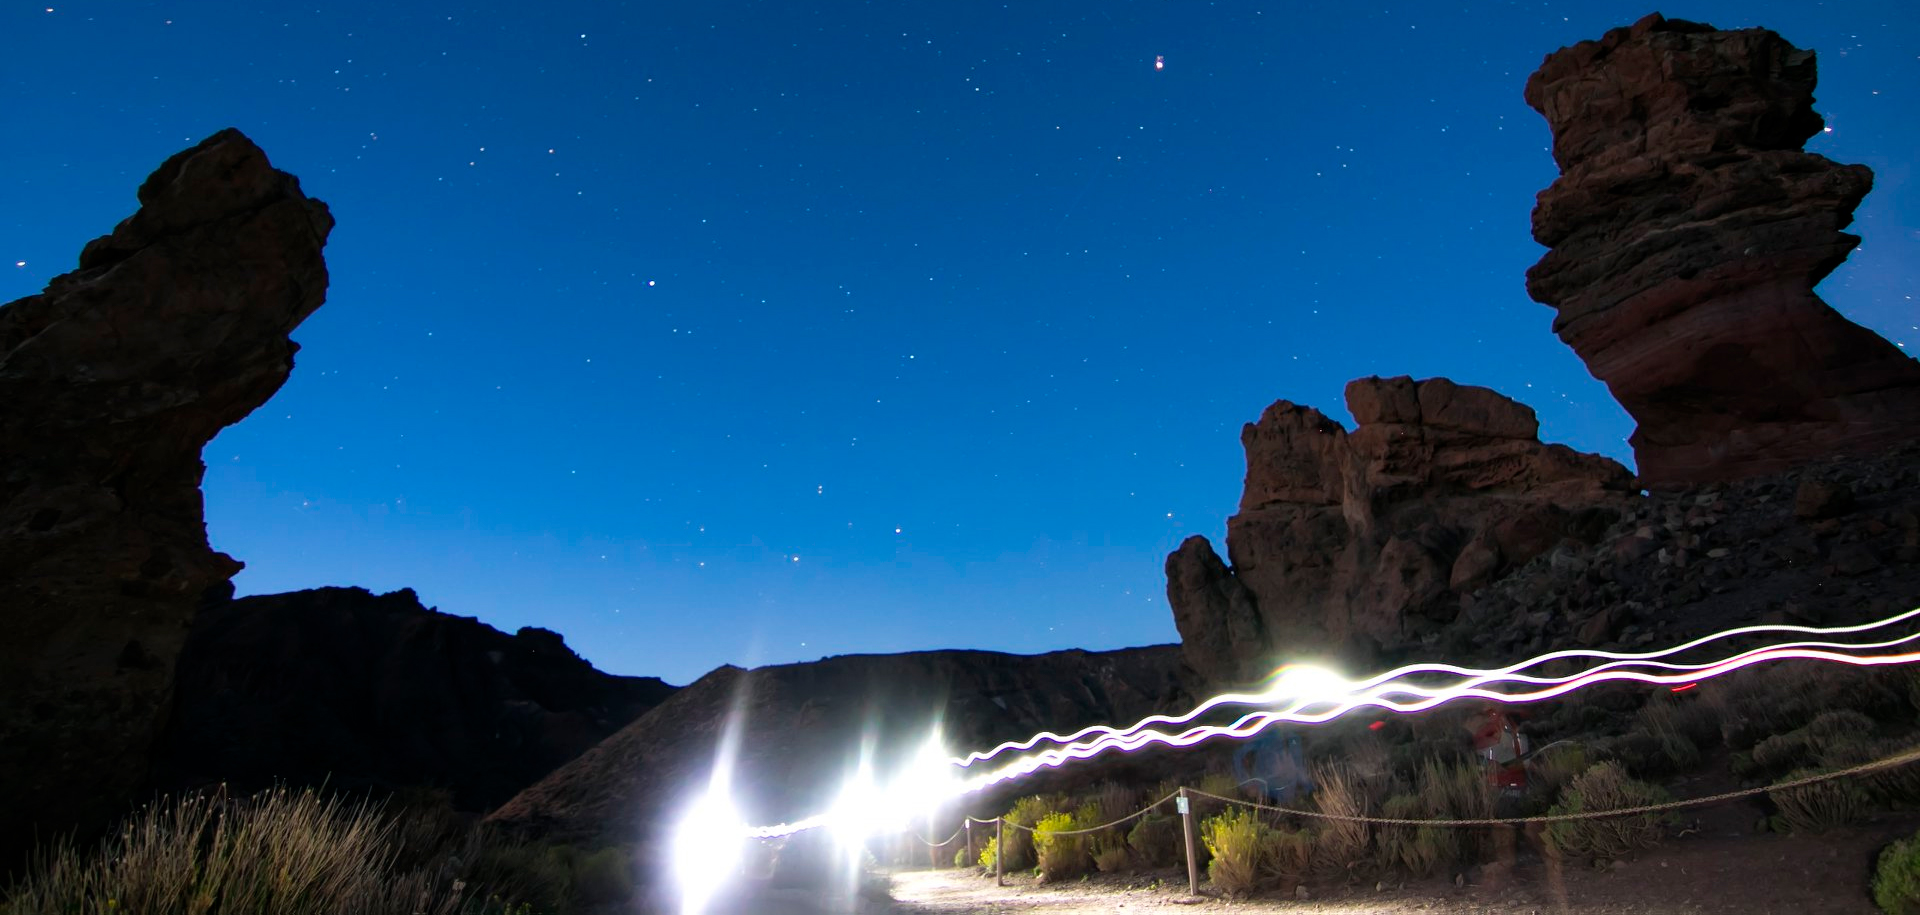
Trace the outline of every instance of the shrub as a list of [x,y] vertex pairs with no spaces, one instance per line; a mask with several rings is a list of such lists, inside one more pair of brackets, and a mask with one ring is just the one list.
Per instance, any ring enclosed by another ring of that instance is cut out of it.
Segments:
[[[1551,822],[1544,833],[1547,852],[1553,856],[1616,858],[1633,849],[1653,847],[1661,839],[1663,818],[1655,813],[1640,814]],[[1549,811],[1549,816],[1624,809],[1663,802],[1669,798],[1662,789],[1632,778],[1616,763],[1604,762],[1593,766],[1571,780],[1558,802]]]
[[1094,864],[1101,873],[1116,873],[1128,869],[1131,863],[1131,856],[1128,848],[1124,842],[1101,845],[1097,844],[1093,857]]
[[998,852],[998,841],[996,837],[988,837],[980,853],[977,863],[984,869],[990,872],[995,869],[995,863]]
[[1274,848],[1273,830],[1244,808],[1234,807],[1206,820],[1202,825],[1202,838],[1212,858],[1208,866],[1208,877],[1215,887],[1230,896],[1244,896],[1258,887],[1264,873],[1270,870],[1268,856]]
[[[1770,788],[1768,794],[1778,809],[1777,823],[1793,832],[1817,832],[1851,823],[1859,819],[1868,806],[1867,793],[1860,785],[1846,779],[1830,779],[1788,789]],[[1790,781],[1828,771],[1819,769],[1800,769],[1790,773],[1781,781]]]
[[1074,814],[1054,813],[1044,817],[1035,825],[1032,840],[1037,853],[1038,867],[1042,880],[1049,882],[1079,876],[1087,872],[1093,863],[1088,849],[1087,834],[1060,834],[1082,828]]
[[[1202,778],[1198,790],[1207,794],[1229,798],[1245,798],[1248,792],[1231,775],[1223,773],[1211,773]],[[1194,798],[1199,801],[1204,799]]]
[[1035,795],[1017,799],[1005,816],[1010,828],[1004,829],[1005,844],[1003,869],[1009,872],[1033,867],[1037,862],[1032,834],[1027,829],[1011,828],[1016,825],[1032,828],[1046,817],[1056,812],[1060,805],[1058,799]]
[[[1488,780],[1484,767],[1476,761],[1446,762],[1436,759],[1428,762],[1421,770],[1416,781],[1417,793],[1425,805],[1421,819],[1491,819],[1496,814],[1496,792]],[[1430,840],[1437,844],[1437,858],[1441,865],[1478,863],[1490,851],[1492,834],[1486,830],[1461,827],[1434,827],[1437,831]]]
[[954,868],[964,868],[970,866],[973,862],[969,853],[969,849],[963,845],[957,849],[953,857],[952,861]]
[[1589,765],[1588,753],[1578,744],[1566,743],[1542,749],[1534,757],[1527,767],[1530,806],[1534,809],[1543,809],[1551,804],[1573,777],[1586,770]]
[[1152,868],[1168,867],[1178,863],[1181,859],[1184,838],[1177,815],[1154,814],[1143,816],[1129,832],[1127,841],[1143,865]]
[[632,858],[627,849],[617,846],[602,849],[579,857],[575,862],[572,871],[572,901],[577,904],[598,905],[628,902],[635,894],[635,885]]
[[1314,853],[1312,833],[1305,829],[1289,830],[1275,828],[1268,835],[1267,865],[1268,873],[1283,885],[1295,885],[1306,876]]
[[[1381,827],[1378,832],[1378,846],[1382,864],[1390,868],[1399,869],[1416,878],[1430,876],[1438,866],[1451,858],[1456,844],[1445,827],[1392,825]],[[1428,805],[1421,797],[1402,794],[1389,797],[1382,805],[1381,816],[1394,819],[1427,819]]]
[[1888,915],[1920,915],[1920,835],[1891,843],[1879,855],[1871,885],[1874,901]]
[[464,901],[464,887],[424,872],[394,872],[393,824],[368,803],[350,805],[309,792],[276,788],[242,800],[197,795],[159,801],[139,810],[90,857],[64,846],[42,855],[26,877],[15,885],[4,910],[10,915],[119,911],[152,915],[192,912],[270,912],[281,915],[363,912],[374,915],[455,912]]
[[[1324,870],[1348,873],[1364,862],[1368,851],[1370,836],[1368,822],[1354,820],[1324,819],[1319,821],[1318,835],[1314,843],[1318,865]],[[1347,817],[1365,817],[1368,813],[1369,802],[1357,773],[1344,764],[1334,763],[1316,767],[1313,776],[1319,788],[1314,797],[1318,811],[1332,816]]]
[[1759,775],[1772,774],[1803,766],[1810,761],[1811,753],[1807,733],[1803,730],[1796,730],[1787,733],[1770,736],[1758,742],[1749,755],[1752,773]]

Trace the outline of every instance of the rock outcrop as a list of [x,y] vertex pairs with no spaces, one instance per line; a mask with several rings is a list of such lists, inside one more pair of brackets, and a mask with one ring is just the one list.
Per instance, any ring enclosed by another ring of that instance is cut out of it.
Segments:
[[1065,651],[1027,657],[980,651],[944,651],[828,658],[817,662],[744,670],[724,666],[683,689],[612,737],[527,790],[491,815],[493,823],[565,841],[656,841],[707,783],[727,722],[739,721],[732,784],[742,814],[753,824],[785,822],[826,810],[859,763],[863,746],[871,749],[882,778],[887,765],[911,755],[938,722],[951,752],[978,750],[1047,730],[1063,732],[1096,723],[1129,723],[1154,712],[1185,710],[1192,698],[1175,645],[1105,652]]
[[175,710],[160,749],[155,781],[162,790],[221,783],[248,790],[280,783],[382,791],[423,786],[448,791],[456,808],[480,813],[493,808],[628,724],[675,692],[657,678],[623,677],[599,672],[568,648],[557,633],[533,627],[508,635],[469,617],[453,616],[423,607],[410,589],[377,596],[358,588],[326,588],[208,603],[199,613],[180,658],[174,689]]
[[1190,537],[1167,559],[1168,593],[1189,665],[1215,683],[1248,682],[1286,661],[1320,658],[1361,665],[1394,661],[1422,643],[1431,644],[1460,611],[1464,594],[1567,542],[1591,542],[1635,499],[1632,474],[1611,459],[1539,442],[1534,411],[1489,389],[1454,384],[1447,379],[1369,378],[1349,383],[1345,400],[1358,425],[1352,433],[1316,410],[1282,400],[1241,432],[1249,466],[1239,512],[1228,521],[1229,570],[1204,537]]
[[1872,184],[1871,171],[1802,151],[1824,122],[1812,109],[1816,59],[1765,28],[1725,31],[1656,15],[1549,55],[1525,86],[1525,100],[1548,120],[1561,177],[1540,195],[1533,217],[1533,237],[1551,250],[1528,273],[1529,294],[1558,311],[1554,329],[1639,423],[1631,440],[1641,481],[1655,488],[1773,473],[1825,455],[1876,450],[1920,435],[1920,365],[1885,340],[1834,312],[1812,290],[1860,241],[1841,231]]
[[333,223],[325,205],[302,194],[296,178],[272,168],[263,152],[237,131],[227,129],[168,159],[139,187],[140,210],[81,251],[78,269],[53,279],[42,293],[0,306],[0,627],[0,870],[34,838],[98,829],[121,813],[146,778],[178,656],[202,592],[229,579],[242,564],[211,549],[204,530],[201,450],[216,434],[265,402],[288,377],[297,347],[287,335],[323,302],[328,279],[321,251]]

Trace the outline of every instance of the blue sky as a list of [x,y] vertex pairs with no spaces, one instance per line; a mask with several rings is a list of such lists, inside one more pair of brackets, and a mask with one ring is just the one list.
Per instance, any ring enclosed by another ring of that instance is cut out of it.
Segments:
[[[0,149],[0,301],[34,293],[133,208],[137,183],[166,156],[227,125],[243,129],[335,212],[329,302],[295,334],[304,350],[279,396],[208,446],[207,509],[213,544],[245,561],[243,594],[333,585],[416,589],[428,604],[503,627],[548,626],[603,669],[687,682],[713,666],[952,646],[1027,652],[1173,641],[1161,560],[1187,534],[1221,538],[1243,476],[1238,428],[1280,397],[1314,405],[1343,420],[1342,385],[1363,374],[1442,376],[1495,388],[1536,408],[1546,438],[1626,460],[1630,421],[1549,330],[1551,311],[1525,296],[1532,196],[1555,177],[1545,124],[1520,100],[1523,82],[1547,52],[1641,17],[1649,7],[1612,2],[1407,5],[1214,3],[376,3],[76,2],[0,5],[0,97],[12,141]],[[1703,2],[1661,11],[1726,27],[1765,25],[1820,53],[1819,108],[1833,128],[1813,148],[1879,176],[1854,228],[1867,242],[1821,289],[1841,312],[1911,348],[1919,345],[1920,201],[1912,181],[1920,74],[1920,14],[1908,3]]]

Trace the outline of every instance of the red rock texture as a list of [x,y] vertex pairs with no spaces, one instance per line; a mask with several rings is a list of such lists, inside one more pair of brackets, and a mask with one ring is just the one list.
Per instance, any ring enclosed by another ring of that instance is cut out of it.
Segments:
[[548,629],[523,628],[511,636],[469,617],[454,616],[424,607],[410,589],[377,596],[359,588],[325,588],[207,603],[199,612],[180,658],[174,686],[174,709],[158,754],[155,783],[164,791],[221,783],[242,791],[283,784],[383,791],[429,787],[447,791],[456,809],[485,813],[620,729],[675,692],[659,679],[615,676],[597,671]]
[[1860,241],[1842,232],[1872,183],[1871,171],[1803,151],[1803,144],[1824,125],[1812,108],[1816,58],[1763,28],[1728,31],[1656,15],[1549,55],[1525,86],[1525,100],[1548,120],[1562,176],[1540,195],[1533,216],[1533,237],[1551,250],[1527,273],[1530,295],[1559,312],[1553,327],[1638,422],[1633,444],[1640,479],[1653,488],[1725,480],[1773,472],[1831,454],[1870,451],[1920,435],[1920,365],[1882,338],[1840,316],[1811,291]]
[[0,859],[3,870],[33,838],[101,828],[121,812],[146,779],[152,746],[162,724],[176,659],[203,591],[230,578],[242,564],[209,548],[203,520],[201,450],[214,435],[265,402],[289,376],[296,345],[287,337],[324,299],[328,279],[321,251],[333,223],[325,205],[302,194],[296,178],[272,168],[263,152],[237,131],[226,130],[170,158],[139,187],[140,210],[82,250],[78,269],[53,279],[43,292],[0,306],[0,629]]
[[1347,386],[1345,399],[1358,427],[1352,432],[1310,407],[1279,400],[1241,432],[1248,467],[1240,511],[1228,521],[1229,570],[1203,537],[1191,537],[1167,559],[1168,593],[1189,665],[1215,683],[1245,682],[1281,663],[1319,657],[1359,665],[1399,658],[1455,618],[1463,595],[1561,544],[1594,540],[1634,498],[1632,474],[1613,460],[1539,442],[1534,411],[1491,390],[1435,378],[1419,382],[1403,377],[1358,379]]
[[[565,842],[661,841],[707,781],[729,720],[739,722],[732,780],[734,799],[747,820],[758,825],[790,821],[827,810],[858,763],[863,743],[874,748],[878,778],[890,778],[889,767],[911,757],[938,721],[950,752],[983,749],[1045,730],[1066,731],[1092,724],[1130,723],[1150,713],[1183,710],[1192,700],[1177,649],[1171,645],[1106,652],[1065,651],[1027,657],[972,650],[836,657],[814,662],[745,670],[724,666],[688,686],[625,728],[516,797],[489,817],[495,824]],[[1035,791],[1030,778],[1020,788]]]

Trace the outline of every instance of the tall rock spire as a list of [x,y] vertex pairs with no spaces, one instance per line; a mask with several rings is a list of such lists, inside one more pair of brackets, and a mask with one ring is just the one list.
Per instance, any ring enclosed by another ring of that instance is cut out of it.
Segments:
[[1631,439],[1642,484],[1656,488],[1771,473],[1828,454],[1870,450],[1920,435],[1920,365],[1879,336],[1839,315],[1812,291],[1860,241],[1843,231],[1873,181],[1866,166],[1839,164],[1802,148],[1824,125],[1812,108],[1816,59],[1765,28],[1728,31],[1655,15],[1549,55],[1525,86],[1525,101],[1547,118],[1562,176],[1540,194],[1533,215],[1533,237],[1551,250],[1528,272],[1529,293],[1559,312],[1553,328],[1639,423]]
[[287,336],[323,302],[328,279],[321,252],[333,222],[325,205],[302,194],[296,178],[272,168],[262,150],[231,128],[171,157],[139,189],[140,210],[82,250],[78,269],[53,279],[44,292],[0,306],[0,630],[0,877],[18,863],[27,842],[98,830],[123,813],[147,779],[152,747],[165,714],[176,660],[203,592],[226,582],[242,564],[210,548],[204,525],[201,450],[218,432],[266,402],[288,378],[297,346]]

